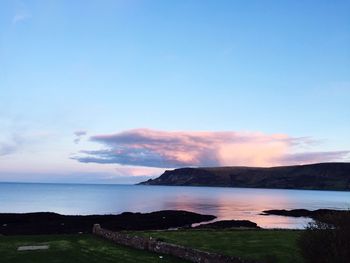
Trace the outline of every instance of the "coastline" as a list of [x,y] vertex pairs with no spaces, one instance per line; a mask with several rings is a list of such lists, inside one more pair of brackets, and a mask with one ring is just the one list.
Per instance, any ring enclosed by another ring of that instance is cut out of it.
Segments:
[[[126,212],[116,215],[62,215],[55,213],[46,212],[30,213],[0,213],[0,235],[26,235],[49,234],[85,234],[90,233],[94,224],[99,224],[105,228],[115,231],[134,231],[157,230],[199,229],[261,229],[270,230],[259,226],[254,222],[247,220],[214,220],[217,218],[212,215],[206,215],[180,210],[165,210],[148,213],[136,213]],[[274,215],[290,217],[305,217],[326,222],[331,222],[326,220],[329,216],[336,215],[348,215],[350,210],[339,210],[321,209],[312,211],[304,209],[295,209],[293,210],[268,210],[262,211],[261,215],[265,216]]]
[[165,210],[148,213],[136,213],[126,212],[116,215],[63,215],[55,213],[46,212],[30,213],[0,213],[0,234],[5,235],[22,235],[45,234],[66,234],[91,233],[93,224],[98,223],[107,228],[114,231],[133,230],[154,230],[184,227],[188,228],[193,224],[212,220],[216,217],[212,215],[204,215],[186,211]]

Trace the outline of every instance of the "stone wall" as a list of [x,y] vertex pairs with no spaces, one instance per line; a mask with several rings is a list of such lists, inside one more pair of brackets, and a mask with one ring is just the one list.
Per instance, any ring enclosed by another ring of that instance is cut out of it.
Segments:
[[191,262],[200,263],[258,263],[255,261],[244,260],[238,257],[232,257],[203,251],[169,243],[158,241],[154,239],[150,238],[140,237],[119,232],[115,232],[101,228],[99,224],[95,224],[93,227],[93,234],[100,236],[113,242],[119,244],[139,249],[146,250],[158,253],[170,255],[187,260]]

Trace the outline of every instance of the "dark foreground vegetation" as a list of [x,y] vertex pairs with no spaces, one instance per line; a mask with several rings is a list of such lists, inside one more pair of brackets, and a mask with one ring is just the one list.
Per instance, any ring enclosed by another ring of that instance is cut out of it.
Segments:
[[318,163],[320,164],[299,165],[267,168],[253,167],[212,167],[190,168],[183,168],[165,171],[160,177],[139,183],[145,185],[162,185],[185,186],[205,186],[263,188],[298,189],[340,190],[350,190],[350,163]]
[[306,262],[313,263],[330,263],[334,262],[341,263],[350,263],[350,211],[340,214],[329,214],[325,215],[309,225],[302,233],[299,240],[299,245],[301,249],[301,252]]
[[209,215],[205,215],[184,211],[165,210],[151,213],[124,213],[117,215],[99,215],[77,216],[67,216],[54,213],[50,213],[4,214],[0,214],[0,234],[5,235],[24,235],[55,234],[90,233],[94,224],[98,223],[103,227],[114,231],[127,230],[141,230],[164,229],[189,226],[194,223],[199,223],[205,221],[213,220],[215,216]]

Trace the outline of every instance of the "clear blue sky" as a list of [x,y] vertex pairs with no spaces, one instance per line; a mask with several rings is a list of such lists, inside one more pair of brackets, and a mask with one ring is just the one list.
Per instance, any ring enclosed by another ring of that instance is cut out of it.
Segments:
[[[342,151],[341,160],[349,160],[344,151],[350,150],[350,1],[344,1],[180,1],[100,1],[57,1],[53,0],[31,1],[2,0],[0,4],[0,181],[36,180],[89,181],[104,181],[110,178],[117,180],[139,165],[123,166],[124,162],[82,162],[72,158],[81,152],[116,147],[103,141],[91,141],[91,137],[118,133],[143,128],[165,133],[174,131],[191,132],[201,131],[216,132],[225,131],[261,133],[265,135],[284,134],[291,138],[307,137],[314,142],[290,151],[303,152],[327,152]],[[74,143],[75,131],[86,131],[79,143]]]

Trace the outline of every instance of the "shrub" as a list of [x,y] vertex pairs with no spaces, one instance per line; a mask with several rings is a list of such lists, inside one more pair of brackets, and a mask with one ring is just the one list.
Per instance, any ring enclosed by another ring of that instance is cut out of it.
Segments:
[[305,231],[301,235],[298,242],[302,254],[306,262],[311,263],[350,263],[350,211],[346,211],[348,212],[331,214],[321,217],[308,225]]

